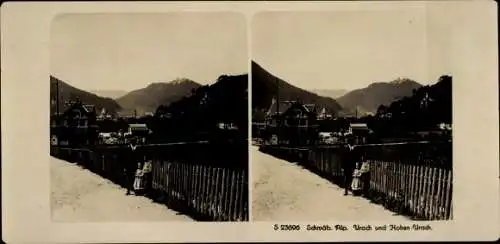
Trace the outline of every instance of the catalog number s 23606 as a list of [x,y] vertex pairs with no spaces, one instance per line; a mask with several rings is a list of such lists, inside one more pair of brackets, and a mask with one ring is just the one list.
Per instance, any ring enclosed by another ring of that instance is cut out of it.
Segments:
[[290,224],[282,225],[274,224],[274,230],[277,231],[300,231],[301,228],[300,225],[288,225]]

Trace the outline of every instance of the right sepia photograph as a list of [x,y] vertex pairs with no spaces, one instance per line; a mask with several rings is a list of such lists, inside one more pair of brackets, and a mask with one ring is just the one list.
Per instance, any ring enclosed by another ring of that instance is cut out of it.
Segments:
[[453,219],[452,77],[449,33],[450,29],[444,16],[434,15],[421,8],[399,11],[273,12],[262,12],[253,16],[251,27],[252,144],[251,149],[252,221],[328,221],[332,220],[355,221],[361,220],[376,221],[433,220],[440,221]]

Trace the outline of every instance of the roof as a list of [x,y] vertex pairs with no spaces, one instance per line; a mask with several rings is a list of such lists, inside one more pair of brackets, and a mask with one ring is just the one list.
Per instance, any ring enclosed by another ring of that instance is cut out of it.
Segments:
[[147,125],[145,124],[129,124],[129,127],[132,128],[142,128],[147,129]]
[[69,107],[62,113],[62,116],[66,116],[68,112],[72,111],[75,108],[80,108],[84,112],[88,114],[93,113],[95,112],[94,108],[96,107],[93,105],[83,104],[79,101],[78,101],[74,103]]
[[131,131],[139,132],[138,131],[146,132],[150,131],[148,127],[144,124],[129,124],[129,127]]
[[[303,104],[299,102],[293,101],[284,101],[279,103],[279,114],[281,115],[286,112],[293,107],[299,108],[300,109],[309,114],[314,113],[318,110],[318,106],[314,104]],[[274,98],[273,99],[271,105],[269,109],[266,114],[266,116],[270,116],[277,115],[278,113],[278,104]]]
[[95,111],[94,108],[95,110],[95,106],[93,105],[82,105],[82,106],[85,111],[85,112],[90,113]]
[[368,124],[362,123],[351,123],[350,126],[351,128],[356,129],[369,129],[367,125]]
[[[266,114],[266,116],[269,116],[276,115],[278,111],[278,103],[275,98],[273,98],[271,104],[271,105]],[[284,102],[280,102],[279,105],[279,113],[282,114],[292,106],[292,103]]]
[[306,104],[302,105],[306,110],[308,112],[313,112],[315,111],[317,106],[314,104]]

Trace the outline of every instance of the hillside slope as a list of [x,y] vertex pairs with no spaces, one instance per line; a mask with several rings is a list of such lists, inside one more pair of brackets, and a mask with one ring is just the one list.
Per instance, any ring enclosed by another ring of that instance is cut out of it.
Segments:
[[393,102],[387,106],[380,106],[377,112],[377,118],[385,118],[385,125],[392,128],[400,126],[403,126],[415,131],[429,129],[435,129],[436,125],[440,123],[452,124],[452,76],[442,75],[435,84],[423,86],[415,91],[412,96],[406,97]]
[[412,95],[413,90],[422,87],[419,83],[409,79],[398,79],[391,82],[379,82],[370,84],[369,86],[361,89],[357,89],[350,92],[341,97],[337,98],[337,102],[342,106],[345,113],[350,114],[356,113],[356,109],[358,109],[358,113],[375,113],[380,105],[388,105],[395,100]]
[[57,108],[56,102],[57,94],[57,86],[58,84],[59,96],[59,112],[63,112],[67,102],[77,100],[75,99],[80,99],[83,103],[95,105],[98,111],[104,108],[111,113],[115,113],[121,109],[120,105],[111,98],[107,98],[101,97],[89,92],[76,88],[57,78],[53,76],[50,76],[50,96],[51,100],[50,107],[50,113],[53,114],[56,112]]
[[298,100],[307,104],[316,104],[317,106],[326,108],[329,113],[335,114],[341,110],[341,107],[334,98],[320,96],[307,90],[296,87],[277,77],[272,74],[253,61],[252,62],[252,107],[254,120],[258,120],[262,119],[262,113],[268,110],[272,102],[272,99],[277,97],[278,91],[278,85],[279,87],[279,95],[280,101],[291,100]]
[[[151,127],[155,135],[169,135],[161,137],[174,141],[195,139],[198,140],[209,138],[213,139],[220,123],[236,125],[236,129],[229,132],[238,139],[246,139],[248,135],[248,74],[244,75],[223,75],[218,78],[217,82],[211,85],[202,86],[194,90],[192,95],[181,99],[168,105],[160,105],[156,111],[154,121]],[[169,118],[161,118],[166,114]]]
[[147,112],[154,112],[161,105],[168,105],[173,102],[180,100],[182,98],[191,94],[193,90],[201,86],[200,84],[188,79],[177,79],[167,83],[162,82],[152,83],[144,88],[132,91],[121,97],[116,100],[124,110],[128,110],[130,111],[137,110],[138,115]]

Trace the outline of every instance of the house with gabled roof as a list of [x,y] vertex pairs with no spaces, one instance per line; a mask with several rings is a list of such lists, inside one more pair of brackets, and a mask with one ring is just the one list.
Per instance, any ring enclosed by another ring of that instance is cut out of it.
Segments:
[[81,146],[93,145],[96,141],[98,136],[98,127],[96,123],[97,119],[95,105],[84,104],[80,101],[77,101],[70,104],[68,108],[61,114],[51,116],[51,141],[56,142],[58,145]]
[[277,136],[279,144],[305,144],[314,143],[313,134],[316,134],[317,126],[316,121],[317,117],[315,105],[303,104],[297,101],[286,101],[278,104],[274,98],[271,105],[266,115],[266,125],[271,136]]
[[364,144],[367,142],[367,138],[372,132],[372,131],[368,126],[366,123],[351,123],[350,122],[349,127],[347,134],[348,137],[354,139],[356,145],[357,144]]

